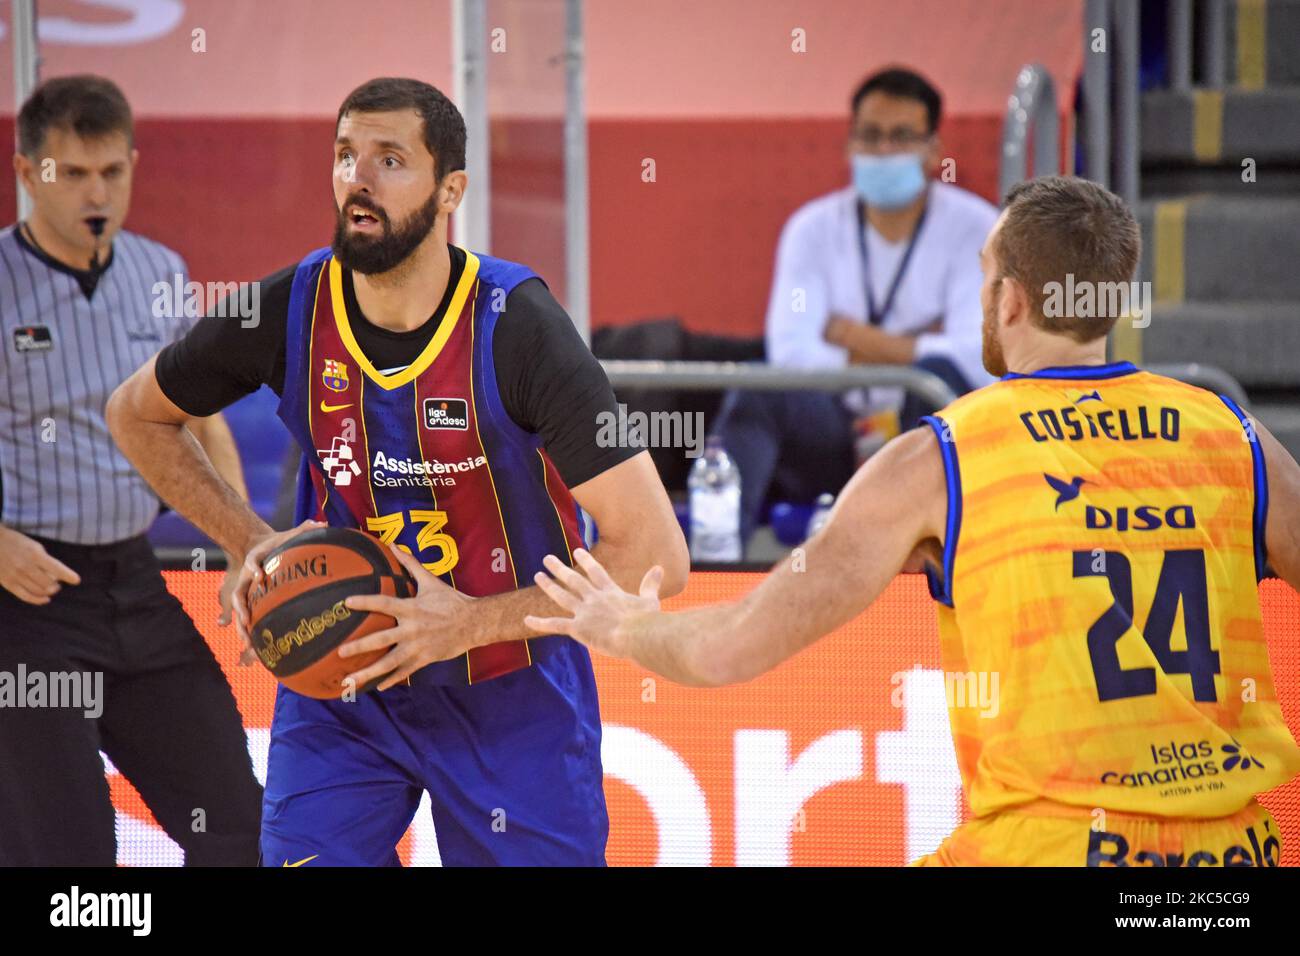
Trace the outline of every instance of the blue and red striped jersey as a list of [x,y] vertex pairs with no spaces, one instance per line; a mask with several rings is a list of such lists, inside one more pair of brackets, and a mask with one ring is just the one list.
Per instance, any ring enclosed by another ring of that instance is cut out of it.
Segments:
[[[342,268],[327,248],[309,254],[296,268],[289,305],[285,382],[278,413],[305,451],[299,479],[297,521],[313,518],[338,526],[359,528],[412,553],[424,566],[460,592],[477,597],[529,586],[546,553],[571,563],[571,550],[582,545],[583,515],[535,433],[523,429],[507,414],[497,387],[492,345],[494,329],[511,289],[536,274],[523,265],[466,251],[466,263],[438,329],[416,360],[402,369],[377,370],[358,346],[345,305]],[[428,665],[420,680],[436,683],[473,683],[526,667],[566,637],[550,636],[478,647],[459,659]]]

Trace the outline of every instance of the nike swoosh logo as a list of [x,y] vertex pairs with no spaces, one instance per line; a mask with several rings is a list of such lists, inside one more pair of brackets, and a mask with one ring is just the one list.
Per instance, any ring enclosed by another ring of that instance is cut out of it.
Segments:
[[351,407],[352,403],[341,404],[337,405],[329,405],[322,401],[320,405],[321,411],[327,413],[332,412]]
[[282,867],[289,867],[291,868],[300,867],[314,859],[318,858],[319,854],[307,857],[295,863],[291,863],[286,859],[282,865]]

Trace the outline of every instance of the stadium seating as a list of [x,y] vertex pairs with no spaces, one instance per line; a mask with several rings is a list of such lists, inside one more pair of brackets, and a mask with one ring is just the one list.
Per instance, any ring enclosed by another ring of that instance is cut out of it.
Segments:
[[[1141,107],[1142,202],[1139,211],[1145,250],[1141,279],[1154,282],[1156,300],[1151,326],[1144,333],[1141,356],[1145,362],[1203,362],[1221,367],[1247,387],[1252,410],[1292,453],[1300,457],[1300,392],[1297,388],[1295,355],[1300,352],[1300,273],[1294,262],[1300,245],[1300,100],[1300,63],[1294,56],[1295,37],[1300,36],[1300,0],[1269,0],[1262,45],[1237,42],[1238,2],[1232,0],[1226,17],[1227,89],[1219,93],[1197,88],[1186,92],[1164,89],[1145,92]],[[1243,160],[1253,160],[1255,182],[1243,182]],[[1215,122],[1221,96],[1221,125]]]

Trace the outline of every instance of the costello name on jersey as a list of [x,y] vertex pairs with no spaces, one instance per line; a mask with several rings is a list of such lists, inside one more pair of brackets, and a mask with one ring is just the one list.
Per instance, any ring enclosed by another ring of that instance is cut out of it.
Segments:
[[1116,409],[1103,408],[1091,411],[1072,406],[1049,408],[1022,412],[1018,417],[1034,442],[1057,441],[1075,441],[1100,438],[1114,441],[1159,440],[1177,443],[1180,433],[1180,414],[1177,408],[1165,406],[1150,408],[1143,406],[1133,409],[1122,408]]

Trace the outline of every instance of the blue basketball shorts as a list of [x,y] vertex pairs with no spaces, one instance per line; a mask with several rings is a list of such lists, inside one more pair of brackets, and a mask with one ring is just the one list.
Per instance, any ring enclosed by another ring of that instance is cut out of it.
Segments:
[[595,682],[587,650],[566,637],[549,638],[563,643],[527,668],[473,685],[422,685],[417,672],[410,685],[364,694],[352,702],[311,699],[279,687],[272,726],[261,834],[262,865],[398,866],[397,844],[414,819],[423,792],[429,792],[438,849],[444,865],[603,865],[608,829],[600,751],[601,729]]

